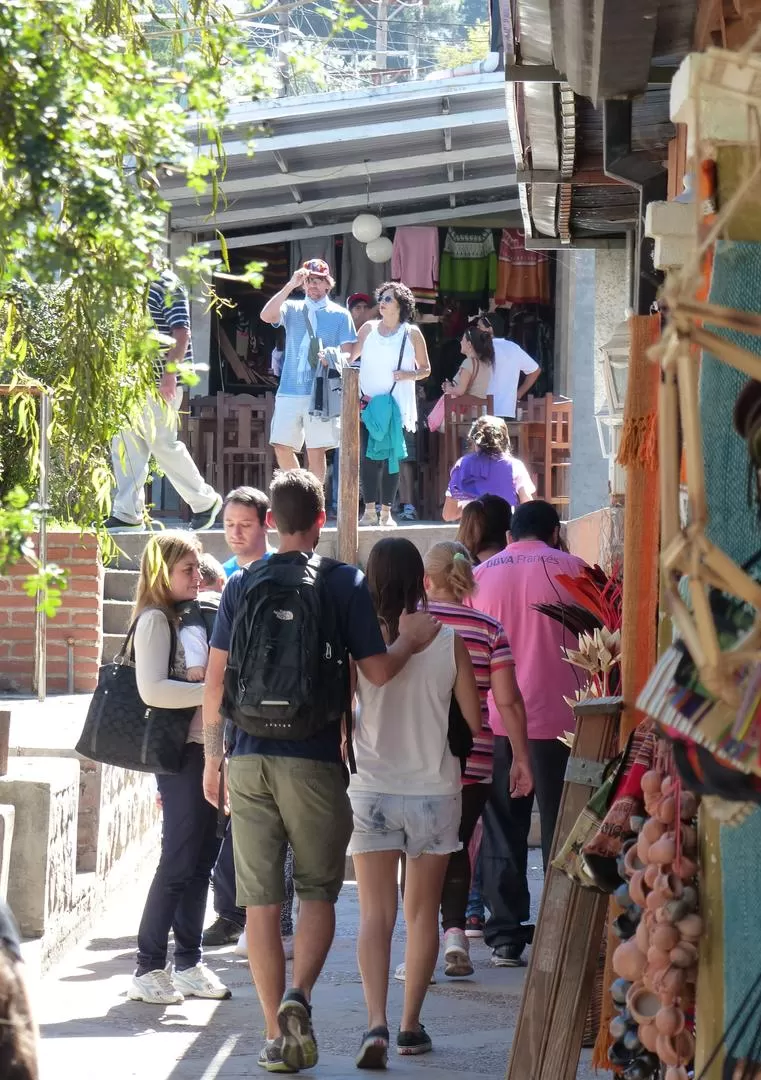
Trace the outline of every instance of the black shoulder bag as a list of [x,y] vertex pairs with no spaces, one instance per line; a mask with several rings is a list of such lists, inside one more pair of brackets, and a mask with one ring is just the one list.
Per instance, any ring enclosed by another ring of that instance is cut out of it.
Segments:
[[[82,733],[75,747],[78,753],[93,760],[127,769],[158,774],[179,773],[182,767],[186,741],[196,707],[171,709],[150,707],[143,702],[138,692],[133,653],[133,641],[137,619],[129,629],[119,652],[111,663],[101,666],[97,686],[90,704]],[[171,640],[168,676],[172,676],[177,640],[174,626],[169,622]]]

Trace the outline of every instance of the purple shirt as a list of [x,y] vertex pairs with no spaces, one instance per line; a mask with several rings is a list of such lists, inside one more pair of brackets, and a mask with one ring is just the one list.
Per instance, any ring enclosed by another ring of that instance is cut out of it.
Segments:
[[518,506],[518,490],[522,488],[530,495],[536,491],[524,464],[513,456],[493,457],[486,454],[471,453],[464,456],[456,462],[450,473],[450,479],[446,495],[461,501],[469,501],[488,494],[501,496],[513,507]]

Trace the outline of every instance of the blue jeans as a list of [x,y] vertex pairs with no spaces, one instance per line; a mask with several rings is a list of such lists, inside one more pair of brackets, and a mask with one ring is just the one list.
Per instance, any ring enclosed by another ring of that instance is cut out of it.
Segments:
[[211,872],[217,858],[220,842],[216,834],[216,810],[204,799],[202,783],[204,760],[203,746],[188,743],[182,768],[179,774],[157,776],[163,811],[161,855],[146,901],[138,932],[137,975],[164,968],[166,964],[170,929],[174,932],[174,964],[178,971],[195,966],[201,959],[202,934]]
[[485,915],[485,909],[482,891],[482,876],[481,853],[479,847],[479,851],[472,876],[471,885],[466,913],[466,918],[477,917],[483,920]]

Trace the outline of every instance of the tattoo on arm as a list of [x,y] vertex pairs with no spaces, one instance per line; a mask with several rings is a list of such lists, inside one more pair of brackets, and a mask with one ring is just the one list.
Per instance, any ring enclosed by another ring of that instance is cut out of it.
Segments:
[[224,756],[224,726],[220,723],[209,725],[205,725],[203,729],[205,752],[207,757],[219,758]]

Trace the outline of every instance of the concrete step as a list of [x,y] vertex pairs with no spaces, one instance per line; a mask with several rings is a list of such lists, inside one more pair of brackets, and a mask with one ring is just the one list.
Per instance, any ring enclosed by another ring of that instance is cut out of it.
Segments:
[[124,634],[104,633],[103,638],[102,663],[110,663],[118,652],[122,645],[124,638]]
[[137,588],[138,574],[136,570],[123,570],[107,567],[105,572],[104,587],[104,600],[109,600],[133,602]]
[[132,609],[132,602],[128,600],[109,600],[104,600],[103,611],[103,626],[104,634],[110,635],[115,634],[125,634],[129,628]]

